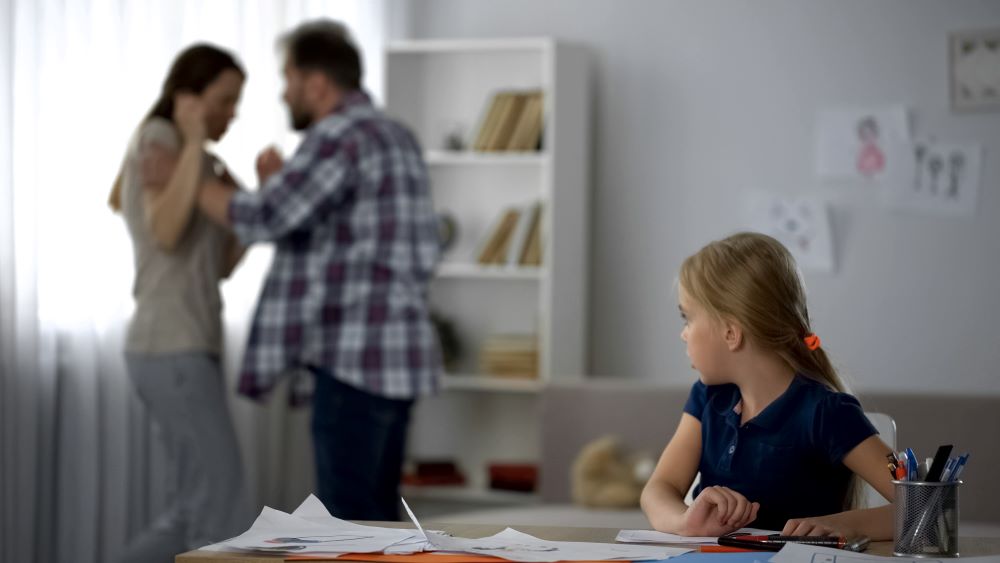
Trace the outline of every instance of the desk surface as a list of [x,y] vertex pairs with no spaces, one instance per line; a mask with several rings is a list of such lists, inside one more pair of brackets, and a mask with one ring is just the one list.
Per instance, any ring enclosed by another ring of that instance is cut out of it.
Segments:
[[[542,526],[515,526],[518,530],[543,539],[558,541],[580,541],[613,543],[619,530],[610,528],[597,528]],[[283,556],[278,555],[252,554],[202,551],[198,550],[185,553],[177,556],[174,563],[272,563],[283,560]],[[429,522],[424,524],[425,528],[445,531],[457,536],[474,538],[492,535],[501,531],[506,527],[501,525],[471,524],[453,524]],[[988,555],[1000,555],[1000,538],[983,538],[961,537],[959,543],[961,556],[966,557]],[[867,553],[877,555],[891,555],[892,542],[872,542]],[[400,522],[359,522],[364,524],[396,528],[413,528],[412,524]],[[338,559],[338,561],[351,561],[348,559]]]

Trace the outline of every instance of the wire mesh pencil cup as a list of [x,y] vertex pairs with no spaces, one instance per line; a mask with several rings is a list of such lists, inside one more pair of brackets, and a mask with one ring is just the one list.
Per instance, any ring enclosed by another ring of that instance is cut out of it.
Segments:
[[893,481],[895,490],[894,554],[915,557],[958,557],[959,488],[961,481],[947,482]]

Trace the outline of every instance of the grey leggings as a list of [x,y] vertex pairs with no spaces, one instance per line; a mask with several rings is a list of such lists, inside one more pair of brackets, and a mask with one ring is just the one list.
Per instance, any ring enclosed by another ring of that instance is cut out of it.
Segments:
[[176,554],[234,536],[249,528],[251,516],[245,493],[242,464],[234,431],[225,400],[223,376],[218,359],[204,352],[154,355],[126,354],[127,370],[138,395],[160,427],[167,444],[173,471],[179,481],[179,489],[165,513],[159,515],[153,524],[132,541],[118,561],[171,562]]

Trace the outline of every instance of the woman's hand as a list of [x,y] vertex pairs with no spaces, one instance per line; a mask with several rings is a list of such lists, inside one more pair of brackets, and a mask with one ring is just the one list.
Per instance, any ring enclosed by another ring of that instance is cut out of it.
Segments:
[[681,535],[690,536],[720,536],[744,527],[756,519],[760,503],[750,501],[740,493],[726,487],[714,486],[705,488],[701,492],[684,514]]
[[173,117],[175,123],[180,130],[185,143],[201,143],[205,137],[205,107],[200,97],[189,93],[180,93],[175,96]]

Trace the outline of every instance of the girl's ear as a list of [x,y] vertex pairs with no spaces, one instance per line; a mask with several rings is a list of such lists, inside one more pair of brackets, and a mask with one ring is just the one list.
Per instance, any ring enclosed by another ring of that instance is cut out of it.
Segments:
[[744,343],[744,337],[741,326],[733,321],[728,319],[723,321],[723,334],[728,350],[732,352],[740,350]]

